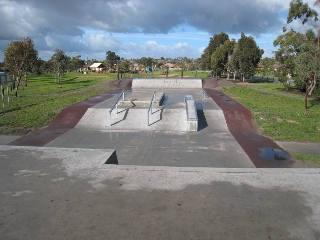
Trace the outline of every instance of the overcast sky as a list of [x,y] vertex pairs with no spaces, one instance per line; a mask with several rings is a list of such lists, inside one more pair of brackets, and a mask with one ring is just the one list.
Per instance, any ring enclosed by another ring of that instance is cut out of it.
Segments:
[[[190,58],[197,58],[201,56],[204,48],[208,46],[210,37],[223,31],[232,38],[239,39],[242,32],[255,38],[259,47],[265,50],[264,57],[271,57],[274,50],[272,43],[277,36],[282,33],[282,28],[285,24],[290,0],[153,0],[0,0],[0,21],[1,25],[0,32],[0,61],[4,61],[2,51],[10,41],[21,39],[28,36],[33,40],[41,58],[47,60],[52,56],[54,49],[59,48],[66,52],[70,56],[81,55],[81,59],[105,59],[107,50],[113,51],[121,57],[128,59],[134,58],[149,57],[157,58],[186,56]],[[303,0],[311,6],[315,0]]]

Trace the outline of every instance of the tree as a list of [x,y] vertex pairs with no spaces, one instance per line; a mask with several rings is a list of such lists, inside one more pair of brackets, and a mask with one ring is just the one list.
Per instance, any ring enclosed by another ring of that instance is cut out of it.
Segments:
[[77,55],[79,56],[72,57],[68,62],[68,66],[67,66],[70,71],[75,71],[80,68],[84,66],[85,65],[85,61],[81,59],[81,55]]
[[209,45],[204,49],[204,53],[201,56],[201,63],[200,65],[201,69],[206,70],[212,70],[211,65],[211,58],[212,54],[216,49],[224,44],[226,40],[229,40],[229,36],[226,33],[222,32],[220,34],[216,34],[212,37],[210,37]]
[[229,79],[230,69],[230,65],[228,64],[230,57],[233,53],[234,48],[236,44],[236,42],[233,38],[230,42],[230,40],[226,40],[223,45],[217,48],[213,53],[211,57],[211,69],[215,70],[219,72],[223,72],[226,71],[228,75],[228,79]]
[[42,62],[42,63],[40,67],[40,71],[42,74],[45,73],[52,73],[53,71],[53,65],[52,61],[48,60],[50,61],[46,61]]
[[[318,16],[317,12],[313,9],[310,8],[307,3],[304,3],[300,0],[291,0],[289,10],[287,18],[287,23],[289,24],[293,22],[293,20],[297,20],[298,21],[303,25],[305,26],[305,25],[309,20],[318,21]],[[319,2],[317,1],[316,0],[315,5]]]
[[266,57],[262,59],[261,60],[260,62],[263,67],[263,71],[262,69],[264,75],[265,75],[271,70],[273,70],[273,65],[275,64],[275,60],[272,58]]
[[117,55],[116,54],[116,53],[111,51],[107,51],[106,54],[106,65],[111,69],[115,66],[120,59],[121,58]]
[[130,61],[126,60],[124,61],[122,61],[120,67],[120,71],[125,73],[128,72],[129,72],[130,68]]
[[198,70],[199,70],[200,66],[199,68],[201,60],[199,57],[198,59],[194,59],[190,62],[192,63],[189,63],[189,70],[193,71]]
[[27,86],[27,72],[30,71],[37,60],[38,52],[34,49],[34,45],[32,40],[28,37],[20,41],[15,41],[8,44],[4,50],[4,59],[5,67],[9,70],[10,74],[15,80],[15,96],[17,97],[22,75],[24,74],[25,78],[25,86]]
[[[319,75],[315,73],[315,68],[311,63],[307,65],[304,61],[307,56],[310,56],[309,60],[315,61],[316,63],[319,57],[317,53],[320,48],[320,27],[318,23],[318,14],[315,9],[310,8],[308,4],[304,3],[300,0],[293,0],[290,2],[290,6],[287,19],[287,23],[290,24],[293,20],[297,20],[304,28],[304,34],[300,33],[301,37],[300,36],[301,41],[300,45],[297,47],[298,51],[293,62],[294,66],[300,70],[297,70],[297,74],[300,78],[295,80],[296,86],[301,90],[306,92],[306,96],[312,94],[312,92],[317,85],[317,81],[319,81]],[[313,26],[313,29],[317,32],[317,37],[312,29],[307,29],[307,26]],[[320,3],[320,1],[318,0],[314,2],[314,6],[318,6]],[[302,73],[308,74],[304,77],[302,77]],[[308,51],[312,50],[314,51],[313,53]],[[309,72],[305,70],[309,68]],[[311,47],[312,44],[315,47]],[[308,25],[305,23],[309,23]],[[305,79],[309,79],[308,81]],[[309,85],[311,86],[309,89]],[[293,30],[290,31],[293,32]]]
[[155,62],[153,58],[149,57],[143,57],[139,59],[138,58],[137,63],[142,65],[146,68],[147,67],[152,67],[153,64],[155,64]]
[[286,79],[287,75],[294,77],[295,75],[295,64],[294,62],[296,57],[299,53],[300,46],[306,41],[320,42],[319,41],[312,30],[306,28],[306,23],[311,21],[315,23],[318,19],[318,15],[316,11],[310,8],[307,3],[304,3],[300,0],[292,0],[290,3],[287,19],[287,24],[291,23],[295,20],[299,22],[304,28],[304,34],[295,31],[291,28],[289,31],[285,26],[283,29],[285,33],[279,36],[274,42],[274,46],[278,46],[280,47],[275,56],[276,60],[281,63],[280,73],[278,73],[282,78]]
[[58,79],[59,87],[61,87],[61,78],[62,76],[65,72],[67,68],[67,64],[70,59],[63,51],[59,49],[55,49],[55,52],[51,58],[52,64],[53,62],[53,67],[55,74]]
[[182,70],[186,70],[187,68],[187,64],[184,62],[182,61],[178,63],[179,68]]
[[40,58],[38,58],[35,63],[32,67],[32,70],[31,71],[33,74],[40,75],[43,73],[42,70],[41,66],[46,62],[47,61],[45,61]]
[[283,34],[278,36],[276,40],[274,40],[273,44],[275,47],[279,46],[279,50],[275,52],[275,60],[281,64],[281,68],[279,69],[280,79],[284,80],[289,76],[294,77],[295,75],[295,67],[294,60],[295,58],[298,54],[300,50],[300,46],[303,44],[306,39],[304,34],[290,30]]
[[157,68],[161,69],[164,64],[163,62],[158,62],[156,66],[157,66]]
[[320,73],[320,49],[316,46],[314,44],[306,43],[301,46],[301,51],[295,60],[297,73],[298,77],[304,82],[303,87],[305,87],[305,108],[307,108],[308,95],[311,95],[312,92],[316,86],[317,82],[317,79],[319,79]]
[[238,48],[238,44],[236,44],[233,50],[233,53],[230,57],[229,55],[228,62],[228,66],[231,71],[233,71],[233,73],[234,81],[236,78],[236,76],[239,72],[240,68],[240,64],[239,60],[236,55],[238,54],[235,54],[239,51]]
[[250,36],[248,37],[243,33],[242,32],[241,37],[238,41],[237,46],[234,51],[233,55],[233,59],[235,63],[236,66],[238,66],[238,71],[242,76],[244,82],[244,76],[247,75],[253,75],[257,66],[260,61],[262,55],[263,55],[264,51],[258,47],[253,37]]

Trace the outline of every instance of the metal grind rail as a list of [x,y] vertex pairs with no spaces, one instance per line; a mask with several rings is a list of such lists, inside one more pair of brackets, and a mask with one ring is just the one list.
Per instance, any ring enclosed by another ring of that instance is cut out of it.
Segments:
[[150,126],[150,120],[149,122],[150,115],[150,111],[152,115],[153,113],[152,108],[152,104],[154,99],[156,95],[156,91],[154,91],[153,94],[152,99],[151,99],[148,111],[148,126]]
[[121,97],[122,97],[123,102],[125,98],[125,96],[124,89],[120,94],[116,102],[110,110],[109,112],[110,120],[110,125],[108,126],[112,126],[111,115],[111,114],[114,109],[115,107],[116,109],[116,114],[118,114],[118,103]]

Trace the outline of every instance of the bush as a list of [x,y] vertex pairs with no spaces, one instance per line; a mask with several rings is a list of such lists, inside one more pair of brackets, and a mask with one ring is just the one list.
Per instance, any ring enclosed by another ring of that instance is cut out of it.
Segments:
[[305,82],[302,80],[294,80],[296,88],[301,91],[304,92],[306,91]]
[[314,90],[313,93],[314,96],[318,96],[319,99],[320,95],[320,84],[318,80],[317,85]]

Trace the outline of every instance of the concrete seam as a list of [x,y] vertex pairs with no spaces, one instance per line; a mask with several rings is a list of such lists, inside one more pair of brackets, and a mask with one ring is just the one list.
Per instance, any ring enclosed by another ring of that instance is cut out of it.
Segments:
[[[149,136],[150,136],[148,133],[147,137],[148,135],[148,143],[145,154],[144,155],[141,165],[142,166],[143,166],[146,156],[148,150],[150,145],[150,141]],[[154,132],[153,130],[152,132]]]

